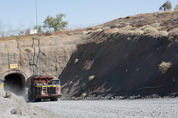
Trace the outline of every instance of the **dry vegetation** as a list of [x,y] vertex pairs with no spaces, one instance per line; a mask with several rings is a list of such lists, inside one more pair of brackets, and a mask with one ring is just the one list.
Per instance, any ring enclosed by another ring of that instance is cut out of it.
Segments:
[[153,33],[158,32],[158,30],[157,29],[153,27],[148,27],[150,28],[146,28],[144,31],[144,34]]
[[168,41],[172,42],[178,39],[178,28],[171,30],[168,35]]
[[128,30],[128,34],[132,36],[137,36],[143,34],[143,31],[139,29],[135,29],[137,30],[129,31]]
[[[121,30],[129,31],[127,32],[132,36],[137,36],[143,34],[154,33],[158,32],[158,37],[167,36],[168,34],[168,39],[170,42],[174,41],[177,37],[178,34],[176,28],[178,27],[178,23],[175,18],[177,18],[178,16],[178,11],[166,11],[160,13],[156,12],[154,13],[140,14],[133,16],[129,16],[121,18],[116,19],[112,21],[96,26],[90,27],[84,29],[66,30],[65,29],[59,32],[47,32],[39,36],[35,35],[28,35],[18,36],[2,37],[1,36],[0,41],[11,40],[18,40],[20,39],[27,40],[35,38],[35,39],[39,38],[42,39],[46,39],[43,37],[59,36],[70,36],[79,34],[83,34],[85,35],[95,32],[107,31],[112,29],[112,32],[110,33],[122,32]],[[167,33],[168,31],[169,33],[169,34]]]
[[89,81],[92,81],[95,77],[95,75],[91,75],[90,77],[89,75]]
[[157,37],[159,38],[163,37],[167,37],[168,33],[167,31],[159,31]]
[[163,62],[159,65],[159,69],[162,73],[163,74],[167,72],[171,66],[173,64],[170,62]]

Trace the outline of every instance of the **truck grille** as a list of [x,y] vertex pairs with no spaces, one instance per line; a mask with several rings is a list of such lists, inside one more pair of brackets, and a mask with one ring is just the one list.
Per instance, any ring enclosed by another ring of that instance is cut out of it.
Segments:
[[47,90],[48,94],[56,94],[56,87],[48,87]]

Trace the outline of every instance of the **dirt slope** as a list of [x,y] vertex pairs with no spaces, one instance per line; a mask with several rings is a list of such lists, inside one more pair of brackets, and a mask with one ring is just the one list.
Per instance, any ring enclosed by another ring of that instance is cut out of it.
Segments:
[[[94,33],[82,44],[78,46],[78,51],[74,52],[69,61],[67,65],[59,77],[61,81],[63,97],[69,97],[74,96],[78,97],[82,95],[83,96],[93,96],[97,97],[102,96],[127,96],[134,95],[145,96],[153,94],[157,94],[162,96],[166,95],[170,95],[177,92],[178,86],[175,85],[178,80],[178,73],[177,75],[178,67],[178,59],[177,55],[178,53],[177,42],[173,42],[171,43],[167,41],[167,37],[157,38],[157,34],[147,35],[141,35],[134,37],[121,33],[108,34],[103,31],[99,33]],[[159,65],[163,61],[172,63],[172,65],[167,72],[163,74],[159,69]]]
[[44,118],[63,118],[63,115],[60,115],[53,112],[44,108],[31,105],[27,103],[26,102],[24,99],[20,98],[14,94],[8,91],[8,92],[3,91],[5,90],[0,89],[0,106],[1,104],[0,113],[0,117],[3,118],[34,118],[39,118],[43,117]]

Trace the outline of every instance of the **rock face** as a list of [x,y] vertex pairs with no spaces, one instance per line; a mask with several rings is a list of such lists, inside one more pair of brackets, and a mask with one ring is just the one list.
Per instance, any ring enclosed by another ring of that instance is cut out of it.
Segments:
[[[11,84],[15,84],[15,81],[19,81],[16,83],[23,83],[16,86],[21,86],[21,88],[19,89],[25,88],[25,82],[28,78],[34,74],[41,75],[50,75],[55,77],[57,79],[66,65],[72,54],[74,52],[77,50],[77,46],[79,42],[83,41],[87,36],[88,35],[75,35],[71,36],[60,36],[46,37],[40,38],[40,42],[37,40],[20,40],[22,39],[17,40],[5,41],[6,42],[1,41],[0,44],[1,48],[0,49],[0,63],[1,71],[0,73],[1,79],[5,79],[5,90],[7,90],[10,88],[6,86],[8,83],[8,86],[14,86]],[[12,67],[11,64],[17,64],[17,69],[16,67]],[[39,53],[39,49],[40,47],[40,51]]]
[[[0,61],[2,70],[1,77],[12,81],[14,76],[10,76],[9,74],[19,73],[24,76],[24,81],[33,74],[37,74],[48,75],[52,75],[61,80],[62,92],[63,97],[101,97],[124,96],[132,96],[136,98],[140,96],[158,95],[162,96],[174,94],[175,96],[178,89],[177,83],[178,79],[178,61],[177,52],[178,54],[177,42],[173,42],[171,43],[167,41],[167,37],[159,37],[155,34],[132,36],[122,33],[109,33],[109,30],[98,32],[96,32],[89,35],[77,35],[61,37],[51,37],[40,39],[41,47],[41,51],[39,56],[38,40],[23,40],[4,42],[0,43],[3,48],[0,53],[1,57]],[[9,69],[9,64],[17,62],[19,66],[18,70]],[[162,70],[166,70],[164,73],[160,71],[160,68],[163,64]],[[170,65],[164,67],[164,64]],[[36,59],[37,63],[37,69],[36,66]],[[34,44],[36,48],[33,48]]]
[[[85,93],[85,97],[90,96],[96,97],[103,96],[128,96],[132,95],[147,96],[153,94],[157,94],[161,96],[168,95],[177,92],[178,88],[177,84],[178,78],[178,73],[177,75],[178,67],[178,56],[177,58],[178,51],[178,42],[173,42],[171,43],[167,41],[167,37],[157,38],[156,34],[150,35],[141,35],[134,37],[124,34],[120,33],[108,34],[104,32],[94,33],[86,40],[87,43],[79,44],[77,52],[73,53],[67,65],[59,77],[61,80],[63,97],[82,97]],[[164,74],[159,70],[159,66],[163,61],[172,63],[171,67],[167,69],[167,70]]]

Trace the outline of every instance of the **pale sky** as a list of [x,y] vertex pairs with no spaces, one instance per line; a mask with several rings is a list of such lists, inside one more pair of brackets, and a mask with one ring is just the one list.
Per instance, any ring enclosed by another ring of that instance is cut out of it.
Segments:
[[[160,6],[167,0],[121,0],[68,0],[37,0],[38,22],[39,25],[43,25],[43,22],[48,15],[55,17],[55,15],[56,15],[61,13],[66,14],[66,18],[64,20],[68,21],[68,29],[78,28],[82,28],[88,26],[100,24],[116,19],[121,17],[125,17],[130,15],[134,15],[142,13],[149,13],[158,12]],[[29,28],[33,28],[34,25],[36,25],[36,0],[0,0],[0,32],[2,31],[7,32],[11,30],[25,30]],[[173,8],[178,4],[178,0],[170,0],[171,3]]]

